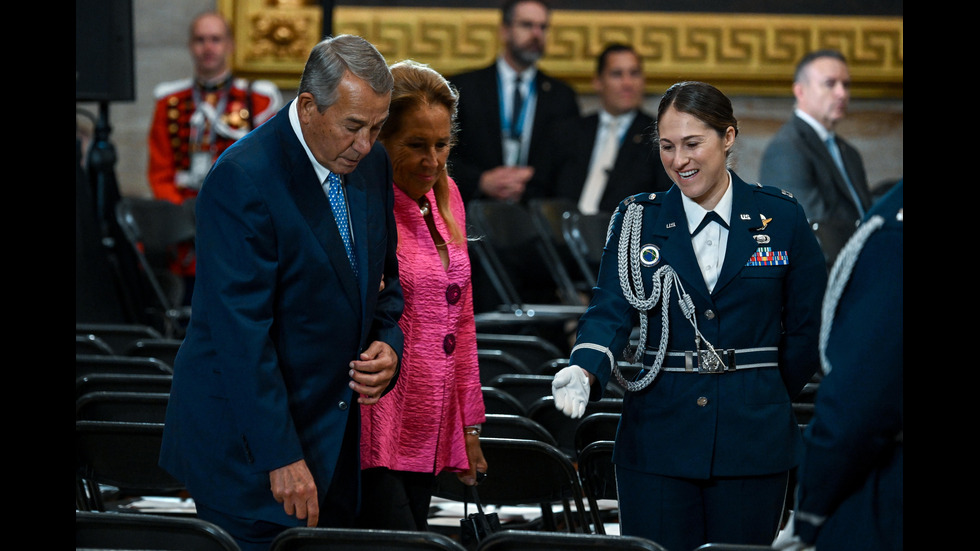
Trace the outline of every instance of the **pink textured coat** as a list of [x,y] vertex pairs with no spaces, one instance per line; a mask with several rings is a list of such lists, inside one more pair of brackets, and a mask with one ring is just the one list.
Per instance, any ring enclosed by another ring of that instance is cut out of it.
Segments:
[[[484,422],[485,413],[478,367],[469,258],[465,242],[449,245],[449,268],[445,270],[417,203],[396,186],[394,190],[400,279],[405,299],[404,313],[399,323],[405,335],[404,353],[396,386],[374,405],[362,406],[361,456],[362,468],[383,467],[400,471],[439,473],[444,470],[463,471],[469,469],[463,427]],[[455,182],[450,178],[451,209],[457,223],[465,228],[465,209]],[[434,192],[427,193],[437,230],[447,239],[450,234],[437,207]]]

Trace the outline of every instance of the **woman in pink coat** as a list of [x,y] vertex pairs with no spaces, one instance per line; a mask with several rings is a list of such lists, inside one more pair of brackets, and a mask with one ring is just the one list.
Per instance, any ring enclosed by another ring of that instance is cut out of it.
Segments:
[[407,60],[391,66],[395,82],[388,119],[378,137],[392,159],[398,244],[397,255],[405,305],[400,325],[405,335],[405,347],[397,385],[375,404],[362,407],[361,456],[363,473],[361,524],[366,528],[424,530],[436,477],[442,471],[453,471],[466,484],[475,485],[477,472],[485,473],[488,468],[480,447],[479,434],[485,414],[478,368],[470,268],[465,231],[465,209],[455,182],[447,174],[446,163],[454,137],[457,94],[445,78],[427,66]]

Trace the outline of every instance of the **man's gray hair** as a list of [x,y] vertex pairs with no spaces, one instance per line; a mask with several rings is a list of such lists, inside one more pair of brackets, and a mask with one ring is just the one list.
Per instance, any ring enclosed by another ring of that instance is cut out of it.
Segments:
[[297,94],[308,92],[315,97],[318,110],[322,112],[334,103],[338,97],[337,88],[347,71],[366,82],[377,94],[385,94],[392,91],[394,83],[391,73],[384,58],[374,46],[362,37],[346,34],[324,39],[313,48],[304,69]]

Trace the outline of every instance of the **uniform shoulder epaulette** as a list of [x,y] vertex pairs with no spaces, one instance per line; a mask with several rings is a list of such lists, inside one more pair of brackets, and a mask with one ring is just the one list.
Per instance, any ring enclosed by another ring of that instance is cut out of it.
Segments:
[[778,197],[788,201],[797,202],[795,196],[789,191],[773,186],[766,186],[759,183],[754,183],[754,186],[758,189],[756,190],[770,196]]
[[647,192],[645,193],[641,193],[630,196],[621,201],[617,209],[617,210],[625,212],[626,208],[635,203],[641,203],[645,205],[650,204],[660,204],[664,195],[667,192]]
[[641,193],[630,196],[623,200],[623,204],[630,204],[635,202],[652,203],[660,203],[666,192],[644,192],[646,193]]
[[154,96],[157,100],[185,89],[189,89],[193,83],[191,77],[182,79],[160,83],[154,87]]

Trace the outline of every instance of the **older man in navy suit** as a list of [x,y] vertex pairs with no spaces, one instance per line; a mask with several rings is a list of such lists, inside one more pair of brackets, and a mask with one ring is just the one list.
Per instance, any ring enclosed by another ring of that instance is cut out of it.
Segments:
[[278,533],[291,526],[348,526],[357,512],[359,496],[359,403],[374,403],[395,381],[404,338],[397,324],[404,304],[398,277],[391,166],[386,152],[375,141],[388,113],[393,80],[380,52],[362,38],[344,35],[324,40],[313,49],[301,79],[298,96],[269,121],[227,149],[212,169],[197,200],[198,273],[187,335],[177,357],[160,463],[186,485],[197,506],[198,516],[228,530],[243,549],[267,549]]
[[850,76],[844,55],[834,50],[820,50],[808,54],[798,63],[794,78],[793,91],[796,101],[794,116],[778,131],[764,151],[760,167],[760,183],[788,190],[798,199],[817,235],[826,258],[828,267],[832,265],[840,249],[851,235],[871,204],[871,196],[861,155],[854,147],[835,133],[836,126],[844,118],[850,97]]

